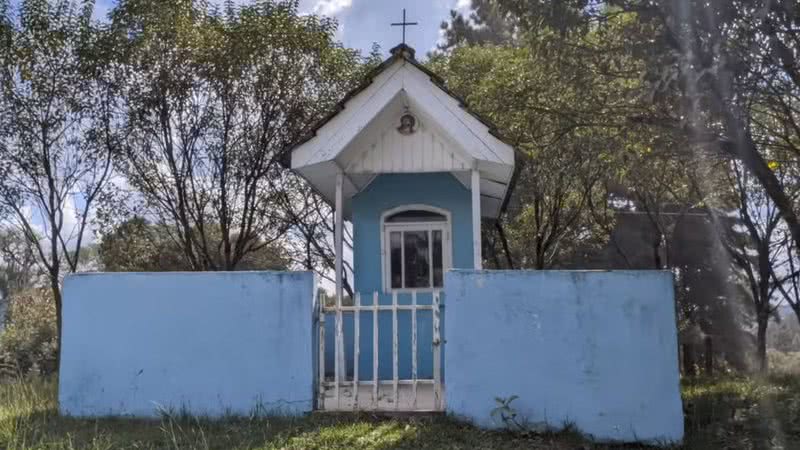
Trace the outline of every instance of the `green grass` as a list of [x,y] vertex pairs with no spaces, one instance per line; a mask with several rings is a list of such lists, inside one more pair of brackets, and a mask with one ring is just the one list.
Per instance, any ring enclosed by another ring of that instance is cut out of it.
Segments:
[[[530,448],[567,449],[598,448],[640,448],[635,446],[611,446],[590,444],[575,433],[531,434],[483,431],[445,417],[409,418],[381,418],[368,415],[340,415],[316,414],[303,418],[231,418],[216,421],[198,418],[165,416],[158,420],[109,419],[85,420],[60,417],[56,412],[56,389],[52,381],[34,379],[23,382],[0,384],[0,449],[426,449],[507,449]],[[729,448],[733,449],[800,448],[800,379],[788,375],[759,380],[741,378],[701,379],[683,383],[687,436],[685,448],[696,449]]]
[[683,383],[683,395],[688,448],[709,448],[758,449],[763,448],[800,449],[800,375],[780,374],[758,380],[747,378],[700,379]]

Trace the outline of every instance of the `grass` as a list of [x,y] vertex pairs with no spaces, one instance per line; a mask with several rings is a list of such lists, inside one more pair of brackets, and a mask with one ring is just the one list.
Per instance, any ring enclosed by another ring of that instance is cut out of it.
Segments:
[[687,448],[711,448],[754,449],[768,448],[785,449],[800,449],[800,376],[793,374],[782,374],[768,377],[760,380],[745,378],[697,379],[683,384],[683,393]]
[[[33,379],[23,382],[0,384],[0,448],[7,449],[339,449],[507,449],[530,448],[566,449],[641,448],[634,446],[611,446],[589,443],[574,432],[539,434],[483,431],[445,417],[409,418],[383,418],[367,415],[343,415],[316,414],[303,418],[231,418],[216,421],[198,418],[165,416],[158,420],[110,419],[87,420],[59,417],[56,411],[56,390],[53,381]],[[743,378],[699,379],[683,383],[687,435],[685,449],[728,449],[800,448],[800,377],[784,375],[759,380]]]

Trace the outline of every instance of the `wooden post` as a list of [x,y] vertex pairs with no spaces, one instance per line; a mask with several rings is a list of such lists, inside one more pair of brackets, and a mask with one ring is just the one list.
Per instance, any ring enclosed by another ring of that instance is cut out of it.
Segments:
[[354,310],[354,360],[353,383],[353,406],[354,410],[358,410],[359,394],[359,369],[360,347],[360,318],[361,306],[360,293],[356,292],[354,302],[355,307]]
[[418,382],[417,356],[417,291],[412,291],[412,344],[412,382],[413,400],[412,407],[416,410],[417,402],[417,386]]
[[480,193],[480,172],[476,169],[471,170],[471,190],[472,212],[472,225],[474,265],[475,270],[482,270],[482,255],[481,232],[481,216]]
[[441,398],[441,351],[440,318],[440,291],[433,291],[432,311],[433,339],[433,370],[434,386],[433,390],[434,396],[434,408],[438,410],[442,409]]
[[342,304],[343,290],[343,203],[343,172],[338,172],[336,179],[335,206],[335,265],[336,311],[335,362],[335,394],[337,407],[338,409],[340,399],[339,390],[341,382],[341,373],[344,369],[343,346]]
[[397,293],[395,292],[392,296],[392,313],[393,327],[392,325],[393,333],[393,385],[394,407],[396,410],[398,407],[399,399],[398,382],[399,378],[398,367],[398,319],[397,315],[398,309]]
[[326,340],[325,331],[325,299],[321,294],[319,297],[319,353],[318,357],[319,361],[319,389],[318,396],[319,394],[318,404],[321,409],[325,410],[325,338]]
[[378,323],[379,311],[378,307],[379,299],[379,294],[377,291],[373,293],[373,302],[372,304],[373,312],[372,316],[373,320],[373,394],[373,400],[374,408],[377,409],[379,404],[379,330]]

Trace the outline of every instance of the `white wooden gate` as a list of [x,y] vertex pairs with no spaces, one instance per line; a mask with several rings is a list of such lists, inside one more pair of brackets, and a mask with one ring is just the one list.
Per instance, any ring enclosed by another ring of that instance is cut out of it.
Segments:
[[[371,304],[364,305],[360,294],[356,293],[352,306],[343,306],[340,297],[332,307],[320,302],[319,321],[319,365],[318,408],[327,411],[440,411],[444,409],[443,390],[441,375],[441,333],[440,329],[441,291],[433,291],[431,304],[418,304],[418,292],[410,291],[411,304],[398,304],[398,294],[393,292],[391,305],[379,305],[379,292],[373,293]],[[418,378],[418,315],[418,311],[432,311],[432,344],[433,363],[432,378]],[[400,343],[398,337],[398,311],[411,311],[411,379],[399,379],[398,351]],[[372,380],[359,380],[360,339],[362,311],[372,315]],[[381,380],[379,374],[379,335],[386,332],[392,332],[392,380]],[[326,314],[332,314],[335,322],[335,352],[333,377],[326,378],[325,343],[325,332]],[[353,315],[353,364],[352,377],[347,378],[345,369],[343,317]],[[391,330],[381,330],[378,319],[380,311],[391,311],[392,319]]]

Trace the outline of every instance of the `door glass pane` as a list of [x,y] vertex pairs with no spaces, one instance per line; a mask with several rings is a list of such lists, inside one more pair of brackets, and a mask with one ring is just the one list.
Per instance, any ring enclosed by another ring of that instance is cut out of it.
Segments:
[[430,287],[430,274],[429,249],[428,242],[429,236],[427,231],[406,231],[404,234],[405,266],[405,288],[426,288]]
[[443,262],[442,231],[438,230],[433,230],[433,246],[432,250],[433,256],[433,279],[434,287],[443,287]]
[[390,266],[391,288],[402,288],[402,266],[401,232],[390,232]]

